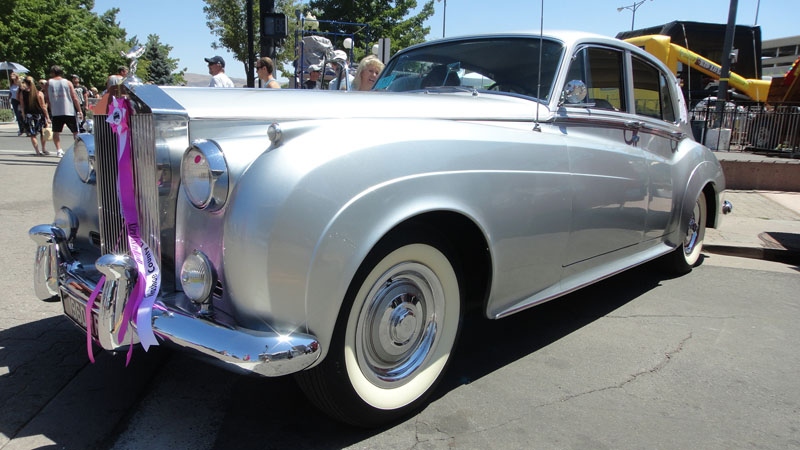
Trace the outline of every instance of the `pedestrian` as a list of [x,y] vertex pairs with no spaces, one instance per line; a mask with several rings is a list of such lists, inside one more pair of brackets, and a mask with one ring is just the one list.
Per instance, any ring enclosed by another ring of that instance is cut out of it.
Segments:
[[262,83],[262,88],[271,88],[280,89],[280,85],[273,75],[274,71],[274,64],[271,58],[267,57],[261,57],[256,63],[256,68],[257,74]]
[[309,73],[309,79],[303,83],[303,89],[318,89],[320,88],[322,69],[319,65],[313,64],[308,67]]
[[109,75],[107,82],[107,88],[114,86],[121,85],[124,81],[128,73],[128,69],[125,65],[121,65],[117,67],[116,74]]
[[80,104],[80,108],[85,117],[86,107],[88,102],[89,94],[88,95],[89,90],[84,86],[80,84],[81,82],[80,78],[77,74],[73,74],[70,78],[74,88]]
[[366,91],[371,90],[384,67],[383,63],[380,59],[373,55],[367,55],[359,64],[353,83],[353,89],[359,91]]
[[61,147],[60,140],[60,134],[66,124],[75,139],[78,133],[78,125],[83,119],[79,101],[73,85],[71,82],[63,78],[63,68],[58,65],[53,65],[50,70],[51,77],[48,81],[46,94],[46,98],[50,108],[52,116],[53,138],[58,157],[62,157],[65,154]]
[[[46,141],[43,130],[50,122],[50,118],[48,114],[43,93],[38,90],[35,81],[31,76],[27,76],[24,81],[18,92],[18,99],[21,110],[21,114],[25,119],[25,129],[27,134],[30,138],[37,156],[42,155],[50,155],[46,150]],[[37,141],[37,135],[41,136],[41,152],[40,150]]]
[[20,111],[20,104],[18,99],[18,95],[21,84],[19,79],[19,75],[15,72],[10,72],[10,84],[9,88],[10,92],[10,97],[12,108],[18,127],[18,136],[21,136],[25,132],[24,127],[24,121]]
[[336,77],[329,82],[328,89],[331,90],[350,90],[354,79],[353,75],[349,74],[347,70],[347,54],[341,50],[334,50],[334,56],[330,63],[336,75]]
[[89,93],[88,95],[89,90],[84,86],[80,84],[81,81],[79,76],[77,74],[73,74],[70,78],[76,93],[80,106],[80,110],[84,119],[84,120],[80,121],[79,126],[80,132],[85,132],[84,124],[85,120],[86,116],[86,110],[88,103]]
[[208,63],[209,74],[213,76],[210,81],[209,87],[234,88],[234,84],[230,78],[225,73],[225,63],[223,58],[219,56],[215,56],[203,59]]

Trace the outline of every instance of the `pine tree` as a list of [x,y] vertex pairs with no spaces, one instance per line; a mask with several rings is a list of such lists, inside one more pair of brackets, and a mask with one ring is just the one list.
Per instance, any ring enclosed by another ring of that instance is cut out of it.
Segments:
[[145,52],[141,59],[148,64],[140,64],[140,73],[142,66],[146,67],[146,74],[136,74],[146,81],[151,82],[157,85],[174,85],[183,81],[183,73],[185,73],[186,68],[177,73],[173,73],[178,67],[178,60],[168,56],[173,47],[166,44],[162,44],[158,35],[154,34],[149,34]]

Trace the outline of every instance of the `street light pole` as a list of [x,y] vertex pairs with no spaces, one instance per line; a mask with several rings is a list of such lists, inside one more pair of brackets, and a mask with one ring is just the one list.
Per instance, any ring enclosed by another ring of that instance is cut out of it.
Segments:
[[641,1],[636,1],[631,5],[619,7],[617,8],[618,12],[620,12],[625,9],[628,9],[632,11],[632,16],[631,31],[634,31],[635,15],[636,11],[641,5],[647,1],[648,0],[639,0]]
[[443,10],[443,30],[442,35],[443,39],[445,37],[446,19],[446,10],[447,0],[436,0],[440,2],[443,1],[444,5]]

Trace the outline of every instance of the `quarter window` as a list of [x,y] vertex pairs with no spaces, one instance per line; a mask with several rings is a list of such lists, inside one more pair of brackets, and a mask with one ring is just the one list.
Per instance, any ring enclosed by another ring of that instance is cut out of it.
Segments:
[[636,114],[643,115],[671,122],[675,122],[675,114],[674,105],[667,78],[661,71],[652,65],[633,55],[632,59],[635,109]]
[[615,50],[597,47],[587,47],[578,51],[573,58],[568,74],[567,80],[581,80],[586,84],[588,95],[584,103],[593,104],[592,108],[620,111],[626,111],[623,85],[623,52]]

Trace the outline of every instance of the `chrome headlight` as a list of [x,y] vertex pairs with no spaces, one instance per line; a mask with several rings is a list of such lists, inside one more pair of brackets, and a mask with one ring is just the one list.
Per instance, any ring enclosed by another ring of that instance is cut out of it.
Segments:
[[95,179],[95,156],[94,139],[91,134],[84,133],[78,135],[74,142],[73,151],[73,161],[76,172],[80,178],[85,183],[94,183]]
[[213,211],[220,209],[227,200],[229,179],[227,165],[223,153],[214,141],[198,140],[193,143],[184,154],[181,166],[181,178],[186,194],[193,205],[198,208]]
[[181,285],[186,296],[195,303],[205,303],[209,301],[211,292],[215,282],[215,276],[212,265],[206,256],[200,251],[195,249],[184,261],[181,269],[180,278]]

